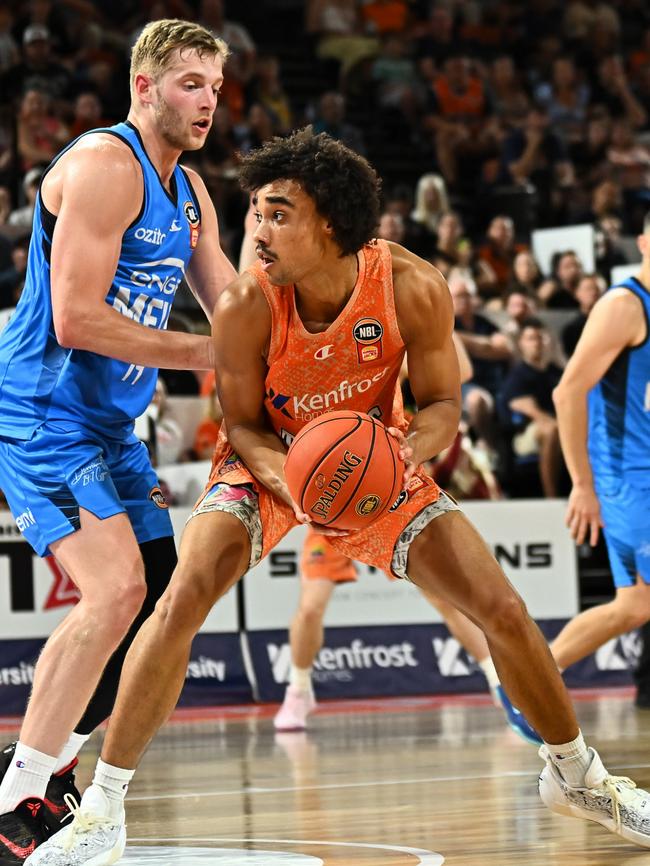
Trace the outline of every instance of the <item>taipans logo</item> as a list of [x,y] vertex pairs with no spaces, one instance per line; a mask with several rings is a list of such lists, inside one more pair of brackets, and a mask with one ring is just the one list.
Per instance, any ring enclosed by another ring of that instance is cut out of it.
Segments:
[[158,508],[162,509],[166,509],[169,507],[161,488],[156,486],[149,491],[149,497]]
[[326,360],[334,355],[334,344],[329,344],[318,349],[313,355],[314,359],[319,360]]
[[382,324],[377,320],[373,318],[365,318],[356,322],[352,331],[354,339],[357,345],[357,351],[359,363],[368,363],[382,358],[382,339],[384,330]]
[[375,512],[381,506],[381,498],[374,494],[370,494],[365,496],[356,503],[355,510],[360,516],[368,516]]
[[200,231],[200,218],[196,208],[193,202],[188,200],[184,203],[183,208],[184,213],[190,227],[190,245],[191,249],[195,249],[198,243]]

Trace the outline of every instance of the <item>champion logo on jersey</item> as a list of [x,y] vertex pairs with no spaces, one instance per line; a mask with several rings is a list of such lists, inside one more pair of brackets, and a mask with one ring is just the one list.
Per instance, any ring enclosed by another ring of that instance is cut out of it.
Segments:
[[318,349],[314,354],[314,359],[319,360],[324,360],[334,355],[334,344],[329,344]]

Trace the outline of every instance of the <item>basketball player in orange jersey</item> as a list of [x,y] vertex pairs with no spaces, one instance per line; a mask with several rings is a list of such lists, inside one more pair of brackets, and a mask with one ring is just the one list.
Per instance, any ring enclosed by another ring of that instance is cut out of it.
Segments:
[[[151,738],[173,710],[183,685],[192,640],[214,603],[297,523],[309,521],[291,500],[283,473],[287,444],[308,420],[330,409],[374,410],[397,438],[405,461],[404,496],[370,528],[356,532],[326,530],[334,549],[432,592],[465,613],[482,628],[506,692],[544,739],[540,792],[546,805],[558,813],[597,821],[628,840],[650,848],[650,795],[636,788],[631,780],[609,776],[595,750],[586,747],[567,693],[546,642],[480,536],[453,501],[418,467],[452,442],[461,415],[458,363],[452,340],[453,314],[448,287],[437,269],[397,245],[372,239],[379,215],[379,181],[369,163],[337,141],[308,129],[269,142],[241,161],[241,185],[255,193],[259,263],[236,279],[221,295],[212,318],[219,396],[225,419],[207,486],[184,531],[175,575],[154,612],[141,628],[125,660],[117,700],[101,752],[104,763],[126,771],[137,766]],[[38,861],[51,866],[65,865],[70,835],[82,840],[74,866],[84,863],[83,850],[122,815],[123,788],[104,789],[108,814],[82,815],[36,850],[49,856]],[[396,381],[406,351],[411,388],[420,410],[407,427],[393,405]],[[92,866],[110,862],[95,858]]]

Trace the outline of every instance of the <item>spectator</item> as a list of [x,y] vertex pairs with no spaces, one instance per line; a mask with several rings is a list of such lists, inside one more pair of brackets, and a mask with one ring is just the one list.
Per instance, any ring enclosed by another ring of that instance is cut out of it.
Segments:
[[272,115],[275,127],[281,135],[288,133],[292,127],[292,111],[289,99],[280,79],[280,64],[276,55],[260,55],[256,61],[255,74],[247,90],[247,102],[259,102]]
[[[494,128],[488,122],[491,111],[485,86],[479,76],[473,72],[469,59],[461,54],[445,60],[443,73],[436,76],[430,87],[428,108],[427,125],[434,133],[436,157],[447,185],[454,187],[461,184],[463,188],[470,187],[479,175],[483,160],[495,148]],[[461,161],[463,166],[462,176],[459,170]]]
[[493,60],[489,72],[489,93],[494,112],[500,123],[502,129],[507,131],[516,127],[527,113],[530,103],[530,99],[520,80],[512,56],[502,55]]
[[576,253],[570,250],[555,253],[552,259],[552,278],[543,282],[538,291],[538,296],[541,303],[549,309],[577,309],[579,305],[575,297],[575,291],[583,273],[582,265]]
[[522,185],[532,184],[537,192],[537,202],[538,220],[541,225],[553,225],[556,221],[557,202],[554,197],[554,192],[558,187],[566,188],[572,185],[574,179],[572,166],[564,143],[549,127],[549,118],[545,108],[533,105],[528,112],[522,127],[513,130],[504,140],[501,145],[499,178],[502,183]]
[[438,225],[437,244],[431,256],[432,263],[447,277],[453,269],[461,271],[470,279],[475,291],[490,287],[495,282],[495,277],[489,266],[475,255],[472,245],[469,239],[463,235],[463,225],[457,213],[450,211],[442,216]]
[[449,286],[454,306],[456,332],[471,359],[474,372],[472,379],[462,386],[463,408],[476,439],[476,443],[492,461],[498,447],[498,437],[495,414],[495,400],[501,389],[512,353],[509,339],[488,319],[476,312],[472,293],[466,277],[457,272],[449,275]]
[[[0,186],[0,226],[5,226],[12,209],[11,204],[11,196],[9,190],[4,186]],[[0,232],[0,237],[2,236]]]
[[377,232],[377,237],[403,245],[405,234],[405,229],[403,220],[401,215],[384,211],[381,215]]
[[573,353],[584,328],[588,316],[596,302],[606,288],[603,278],[597,274],[584,274],[580,279],[576,288],[575,295],[579,305],[579,312],[563,328],[561,334],[562,347],[567,358],[570,358]]
[[441,217],[450,212],[450,207],[445,182],[441,175],[433,173],[426,173],[419,178],[416,189],[415,205],[410,217],[417,223],[424,227],[434,240]]
[[540,84],[535,91],[536,102],[545,109],[555,132],[560,135],[567,146],[582,138],[589,100],[589,87],[580,81],[573,60],[567,56],[557,58],[553,64],[551,81]]
[[95,92],[87,91],[79,94],[75,100],[74,115],[70,131],[70,135],[72,139],[76,138],[85,132],[92,129],[111,125],[111,122],[103,116],[103,111],[101,101],[99,97]]
[[344,95],[336,91],[328,91],[321,96],[318,105],[318,115],[313,124],[316,133],[324,132],[331,136],[362,155],[367,152],[361,131],[355,126],[347,122],[345,118],[346,112],[346,103]]
[[521,251],[514,256],[512,279],[508,288],[510,291],[519,292],[536,301],[538,300],[538,289],[543,282],[543,278],[539,266],[532,254],[528,251]]
[[523,323],[537,314],[535,299],[529,295],[513,287],[507,294],[504,301],[504,310],[507,317],[500,330],[504,334],[510,338],[514,357],[518,350],[517,345]]
[[267,109],[260,103],[255,103],[250,106],[247,114],[246,123],[237,130],[239,136],[241,153],[245,155],[255,148],[259,147],[272,138],[278,132],[274,127],[273,118]]
[[592,96],[592,104],[605,106],[610,116],[618,120],[624,120],[634,129],[643,127],[648,120],[645,110],[632,91],[629,85],[622,60],[619,55],[610,55],[601,60],[597,69],[597,79]]
[[30,234],[32,225],[35,202],[37,196],[41,178],[44,170],[40,167],[36,167],[29,170],[26,174],[23,181],[23,191],[27,202],[24,206],[12,211],[8,218],[8,225],[24,230],[26,234]]
[[484,299],[500,297],[507,288],[513,276],[513,265],[515,256],[525,249],[524,245],[515,242],[514,224],[511,218],[507,216],[501,215],[493,218],[490,223],[486,235],[486,242],[478,250],[478,258],[488,266],[494,274],[495,279],[492,285],[486,286],[479,292]]
[[17,150],[22,170],[26,171],[39,164],[48,165],[61,148],[69,139],[69,132],[57,117],[51,112],[49,98],[46,94],[38,90],[30,89],[23,96],[17,121]]
[[605,111],[598,111],[590,116],[587,122],[586,131],[582,138],[571,146],[571,155],[578,182],[588,189],[597,183],[604,182],[608,176],[607,153],[611,132],[611,119]]
[[435,247],[435,237],[422,225],[412,218],[413,202],[413,192],[411,187],[405,184],[397,184],[389,193],[386,199],[384,207],[385,212],[398,214],[402,220],[405,232],[403,244],[408,249],[423,258],[429,258]]
[[13,20],[12,13],[8,5],[4,4],[0,6],[0,73],[17,64],[19,59],[19,50],[11,31]]
[[379,106],[384,109],[398,111],[414,126],[422,100],[420,85],[415,64],[409,55],[409,44],[401,34],[390,33],[384,37],[381,48],[372,66],[372,78],[377,83],[376,98]]
[[23,54],[20,62],[8,68],[0,79],[0,102],[7,105],[13,100],[21,99],[28,90],[36,90],[45,93],[57,107],[66,105],[65,101],[69,98],[71,75],[64,66],[52,59],[50,35],[48,28],[41,24],[31,24],[25,30],[23,36]]
[[548,333],[540,320],[532,318],[523,323],[518,343],[521,360],[515,364],[505,380],[499,402],[503,417],[514,432],[512,443],[514,453],[521,458],[535,454],[539,454],[539,472],[541,485],[544,496],[553,498],[559,496],[559,485],[562,461],[558,429],[552,397],[552,391],[559,381],[562,370],[548,360]]

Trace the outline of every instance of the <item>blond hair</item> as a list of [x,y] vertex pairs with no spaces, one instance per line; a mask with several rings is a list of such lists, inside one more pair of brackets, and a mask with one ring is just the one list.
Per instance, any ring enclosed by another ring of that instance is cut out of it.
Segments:
[[151,22],[144,27],[131,52],[130,78],[131,88],[133,87],[135,75],[142,72],[151,76],[155,79],[159,78],[171,64],[173,55],[176,50],[195,50],[201,59],[206,55],[220,55],[224,63],[230,52],[226,42],[201,25],[196,23],[177,19],[162,19]]

